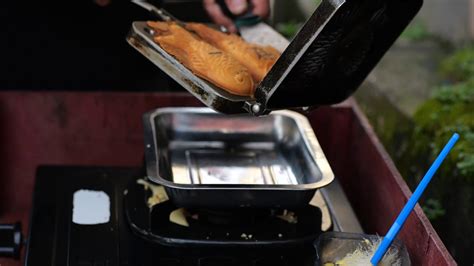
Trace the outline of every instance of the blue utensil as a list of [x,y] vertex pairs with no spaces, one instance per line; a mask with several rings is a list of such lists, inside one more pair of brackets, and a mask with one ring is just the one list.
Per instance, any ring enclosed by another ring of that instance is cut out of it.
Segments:
[[381,260],[387,251],[393,241],[396,237],[406,221],[409,215],[422,195],[434,175],[455,144],[459,140],[459,135],[456,133],[454,133],[450,140],[443,149],[425,175],[416,189],[413,194],[405,205],[401,212],[388,232],[382,241],[371,260],[371,265],[377,265]]

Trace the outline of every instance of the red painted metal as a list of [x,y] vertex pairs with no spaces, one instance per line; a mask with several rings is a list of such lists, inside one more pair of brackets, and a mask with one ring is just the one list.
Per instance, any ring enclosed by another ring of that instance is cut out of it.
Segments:
[[[22,221],[26,234],[36,167],[41,164],[138,166],[143,162],[142,114],[157,107],[174,106],[202,106],[199,102],[187,94],[95,92],[0,92],[0,222]],[[308,115],[328,159],[336,175],[340,180],[347,195],[366,232],[384,234],[411,193],[388,155],[374,133],[369,123],[354,101],[350,100],[340,105],[320,108]],[[400,236],[408,248],[414,265],[456,265],[419,206],[417,206],[407,222]],[[18,261],[0,259],[0,265],[5,266],[21,265]]]

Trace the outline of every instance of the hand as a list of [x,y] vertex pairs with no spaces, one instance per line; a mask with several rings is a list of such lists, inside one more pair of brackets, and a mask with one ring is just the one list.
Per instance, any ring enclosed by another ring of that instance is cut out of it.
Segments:
[[[238,31],[234,23],[230,18],[225,15],[216,0],[203,0],[204,6],[205,9],[213,21],[218,24],[226,27],[229,31],[234,33]],[[253,14],[261,17],[262,18],[267,18],[269,14],[270,8],[269,0],[250,0],[253,7],[252,12]],[[247,0],[224,0],[231,12],[235,15],[240,15],[245,13],[248,9],[249,5]]]
[[108,6],[111,2],[111,0],[94,0],[95,4],[96,4],[101,7],[105,7]]

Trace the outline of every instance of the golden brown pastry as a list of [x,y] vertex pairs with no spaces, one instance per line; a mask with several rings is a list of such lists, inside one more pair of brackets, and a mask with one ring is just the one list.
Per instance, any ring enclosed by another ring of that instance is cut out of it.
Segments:
[[248,43],[240,37],[234,34],[228,34],[220,32],[200,23],[187,23],[186,26],[187,29],[196,33],[200,37],[207,42],[227,53],[231,54],[238,61],[248,68],[254,79],[257,83],[262,80],[280,56],[280,52],[271,46],[264,46]]
[[154,40],[166,51],[177,59],[199,77],[203,78],[233,94],[243,96],[253,96],[255,88],[252,77],[247,68],[234,59],[233,57],[200,39],[195,36],[182,27],[175,23],[165,22],[148,22],[148,25],[155,30]]

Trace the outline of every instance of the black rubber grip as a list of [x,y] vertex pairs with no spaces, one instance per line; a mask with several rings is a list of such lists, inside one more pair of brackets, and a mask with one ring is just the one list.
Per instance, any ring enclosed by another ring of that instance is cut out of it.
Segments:
[[21,224],[18,222],[14,224],[0,224],[0,257],[9,257],[17,259],[21,258],[20,257],[20,252],[22,244]]

